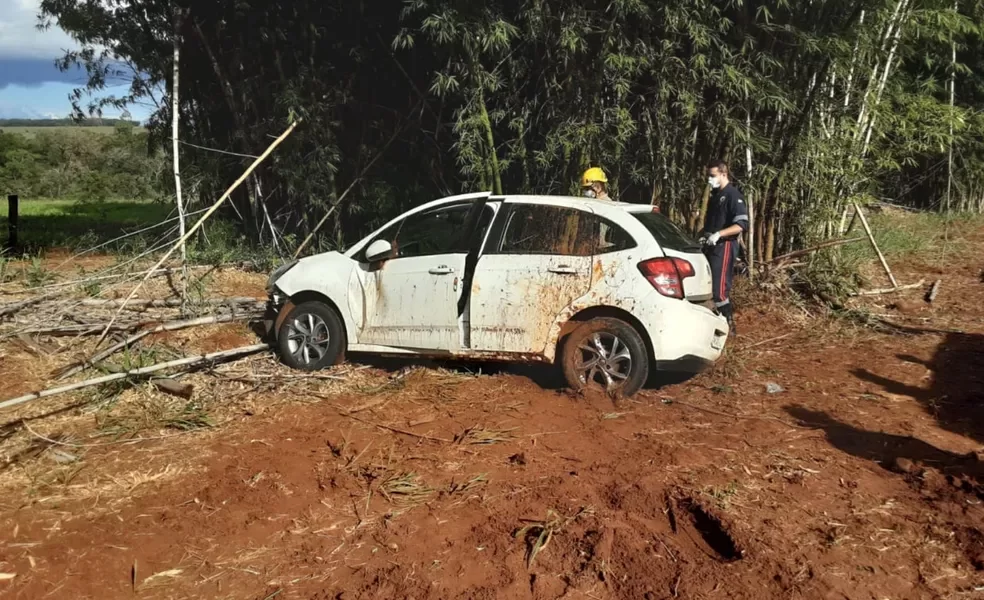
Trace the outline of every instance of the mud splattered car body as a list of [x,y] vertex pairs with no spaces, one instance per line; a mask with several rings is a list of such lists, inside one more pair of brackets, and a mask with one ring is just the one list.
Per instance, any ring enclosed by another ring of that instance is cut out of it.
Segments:
[[645,380],[651,366],[666,370],[697,371],[718,359],[727,337],[727,322],[703,304],[711,297],[710,269],[696,242],[649,206],[550,196],[498,196],[484,193],[450,197],[428,203],[401,215],[345,251],[319,254],[282,266],[270,276],[271,327],[285,362],[299,368],[316,369],[340,361],[345,351],[571,364],[564,370],[571,385],[595,383],[633,393]]

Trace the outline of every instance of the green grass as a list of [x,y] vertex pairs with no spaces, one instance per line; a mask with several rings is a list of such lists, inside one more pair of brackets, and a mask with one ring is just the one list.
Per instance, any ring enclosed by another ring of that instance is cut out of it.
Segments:
[[[172,210],[171,206],[155,202],[132,200],[112,200],[96,202],[82,202],[70,200],[21,199],[19,203],[19,217],[18,230],[19,244],[25,252],[32,253],[45,248],[60,247],[76,248],[93,246],[117,237],[128,231],[132,231],[155,224],[167,219]],[[8,226],[8,202],[0,202],[0,236],[6,241]],[[169,226],[165,225],[146,234],[146,239],[130,241],[140,247],[144,247],[166,231]]]
[[[945,254],[951,256],[966,251],[970,243],[969,238],[974,230],[984,226],[984,215],[951,215],[947,217],[937,213],[911,213],[894,211],[885,213],[866,213],[875,239],[890,266],[894,267],[906,261],[915,261],[936,265]],[[807,299],[818,297],[833,304],[841,303],[860,288],[873,285],[877,288],[883,277],[876,253],[867,238],[861,223],[857,222],[846,237],[862,238],[858,241],[838,248],[819,252],[810,257],[805,268],[796,271],[791,286]],[[862,272],[878,277],[874,284],[863,279]]]
[[[62,126],[40,127],[19,126],[15,127],[0,127],[0,131],[13,134],[18,134],[32,138],[41,133],[50,132],[70,132],[91,133],[103,135],[113,134],[115,131],[115,126]],[[146,130],[141,127],[136,127],[132,130],[134,134],[142,133]]]
[[[870,214],[868,220],[880,249],[890,263],[895,259],[910,258],[925,260],[941,256],[945,245],[948,253],[958,252],[966,247],[967,234],[973,229],[984,225],[984,216],[955,214],[948,217],[937,213],[894,213]],[[844,246],[841,255],[846,265],[854,265],[877,260],[877,255],[866,239]],[[866,237],[862,226],[859,221],[847,236],[851,237]]]
[[[64,248],[74,251],[87,250],[116,239],[123,235],[156,225],[152,229],[109,244],[99,249],[99,253],[111,253],[123,256],[132,256],[156,247],[163,251],[168,243],[177,241],[177,221],[160,224],[177,216],[173,204],[142,200],[120,199],[93,202],[59,199],[21,199],[19,206],[19,255],[34,256],[47,249]],[[193,237],[189,243],[189,260],[202,264],[216,264],[228,262],[252,261],[261,267],[271,267],[281,262],[271,245],[253,249],[234,223],[213,216],[203,227],[203,235]],[[0,201],[0,255],[7,242],[8,222],[8,203]],[[286,241],[292,249],[296,242],[291,235]],[[12,275],[0,273],[0,279]],[[189,225],[198,219],[195,215]]]

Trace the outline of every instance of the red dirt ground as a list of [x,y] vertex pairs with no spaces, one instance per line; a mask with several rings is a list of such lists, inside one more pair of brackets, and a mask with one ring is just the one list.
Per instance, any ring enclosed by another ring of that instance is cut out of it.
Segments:
[[[393,598],[731,598],[850,599],[975,597],[984,587],[984,490],[978,486],[983,466],[974,452],[984,443],[984,289],[980,264],[965,256],[963,264],[947,271],[938,301],[927,306],[914,291],[901,312],[889,297],[873,298],[874,312],[895,315],[905,331],[883,332],[808,319],[796,326],[774,308],[745,308],[739,318],[741,336],[715,371],[620,402],[543,388],[553,380],[540,370],[472,376],[427,370],[382,390],[274,405],[263,411],[246,411],[219,429],[127,446],[89,447],[75,484],[95,490],[83,502],[41,498],[15,506],[0,498],[0,572],[17,575],[0,583],[0,598],[247,598],[255,600]],[[897,267],[900,281],[935,280],[931,265]],[[241,344],[246,333],[228,327],[205,341],[216,346]],[[400,490],[391,480],[412,473],[421,487]],[[526,553],[540,534],[549,539],[529,565]],[[498,438],[479,445],[469,429]],[[781,385],[781,393],[765,393],[768,382]]]

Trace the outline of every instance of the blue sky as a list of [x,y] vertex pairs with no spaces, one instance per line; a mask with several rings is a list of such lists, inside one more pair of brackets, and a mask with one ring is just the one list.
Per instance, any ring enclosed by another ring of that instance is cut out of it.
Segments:
[[[63,55],[65,50],[78,48],[78,44],[67,34],[55,25],[43,32],[36,29],[39,0],[0,0],[0,118],[64,118],[72,111],[69,96],[75,88],[84,85],[85,77],[81,71],[61,72],[54,65],[55,59]],[[153,108],[149,104],[128,107],[132,118],[142,121],[147,119]],[[101,95],[120,95],[126,91],[126,84],[113,88],[107,88]],[[115,117],[120,115],[113,109],[106,109],[103,117]]]

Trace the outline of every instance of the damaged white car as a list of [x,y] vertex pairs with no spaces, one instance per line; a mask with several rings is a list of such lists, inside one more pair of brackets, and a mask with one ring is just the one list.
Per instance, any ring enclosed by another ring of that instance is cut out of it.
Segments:
[[596,386],[628,396],[642,388],[653,369],[697,372],[719,358],[729,333],[726,320],[704,305],[712,294],[710,267],[696,242],[650,206],[551,196],[500,196],[478,193],[440,199],[416,208],[396,218],[343,253],[327,252],[283,265],[271,274],[268,285],[270,304],[267,323],[285,363],[298,369],[316,370],[342,361],[346,352],[559,364],[570,387]]

